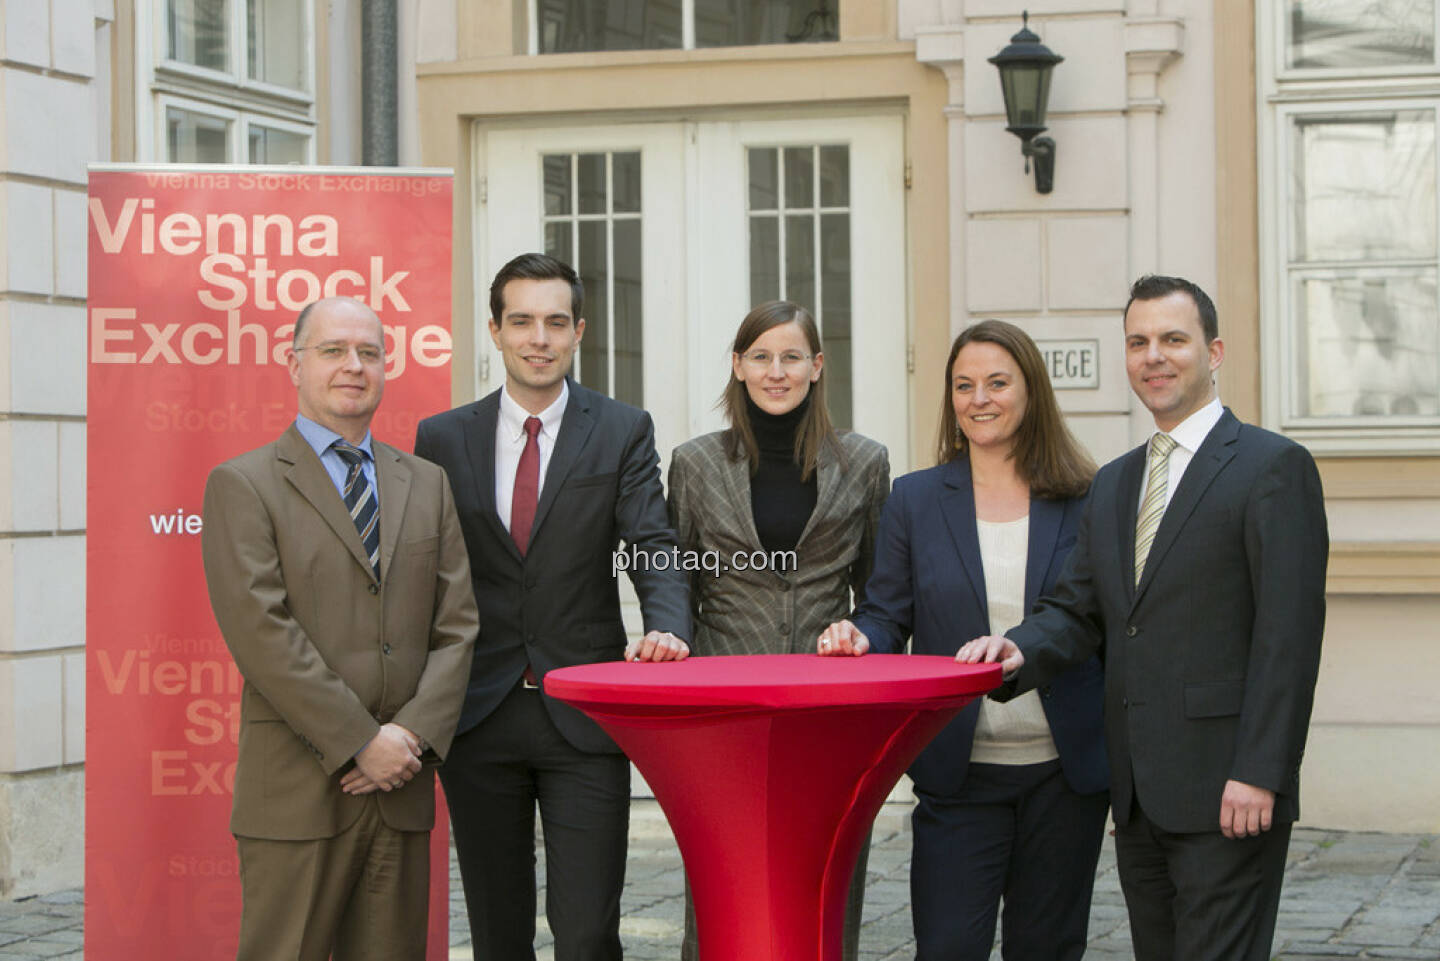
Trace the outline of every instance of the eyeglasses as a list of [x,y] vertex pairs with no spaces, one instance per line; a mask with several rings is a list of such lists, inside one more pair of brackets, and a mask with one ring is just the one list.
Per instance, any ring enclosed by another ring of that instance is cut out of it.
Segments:
[[[324,362],[338,362],[348,357],[353,345],[326,342],[322,344],[293,348],[295,354],[307,350],[313,351]],[[384,362],[384,352],[374,345],[362,344],[353,346],[353,350],[364,365],[377,366]]]
[[[741,355],[743,362],[748,369],[758,372],[768,371],[771,367],[777,356],[769,351],[761,350],[755,350]],[[811,359],[814,355],[793,350],[787,350],[778,355],[779,362],[782,368],[789,371],[796,370]]]

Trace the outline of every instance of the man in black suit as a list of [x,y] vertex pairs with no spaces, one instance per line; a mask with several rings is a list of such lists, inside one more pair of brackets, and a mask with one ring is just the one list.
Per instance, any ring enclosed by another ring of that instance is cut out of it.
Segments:
[[1146,276],[1133,285],[1125,316],[1126,364],[1132,388],[1153,415],[1158,433],[1146,445],[1105,466],[1095,478],[1077,542],[1056,589],[1007,637],[979,638],[961,647],[958,661],[1003,660],[1007,682],[1001,698],[1044,684],[1064,667],[1099,651],[1106,665],[1105,718],[1118,863],[1138,960],[1232,961],[1269,959],[1291,826],[1298,816],[1299,769],[1308,727],[1321,648],[1328,539],[1319,474],[1307,450],[1280,436],[1241,422],[1219,404],[1212,376],[1224,357],[1213,302],[1198,286],[1179,278]]
[[547,910],[557,961],[616,961],[620,958],[619,903],[624,880],[629,804],[629,763],[606,734],[582,713],[543,694],[538,683],[553,668],[609,660],[672,660],[687,656],[690,621],[686,576],[669,563],[631,565],[647,634],[627,647],[612,557],[622,538],[636,552],[671,553],[678,543],[668,523],[650,415],[582,387],[566,376],[585,329],[582,284],[571,267],[541,254],[523,254],[505,265],[492,283],[490,333],[506,364],[505,386],[476,402],[424,420],[418,427],[415,453],[444,467],[449,476],[470,558],[481,629],[454,744],[440,773],[453,823],[476,959],[499,961],[534,959],[535,919],[534,819],[537,800],[546,842]]

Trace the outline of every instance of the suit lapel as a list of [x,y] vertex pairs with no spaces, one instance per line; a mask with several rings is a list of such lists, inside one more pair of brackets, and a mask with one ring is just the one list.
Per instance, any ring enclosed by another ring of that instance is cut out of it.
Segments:
[[375,463],[379,492],[379,506],[381,549],[380,565],[383,578],[388,576],[391,560],[395,552],[411,485],[411,473],[395,452],[385,445],[374,441],[372,446],[376,456]]
[[471,421],[466,425],[464,439],[471,468],[471,476],[476,487],[476,495],[483,515],[498,540],[512,552],[518,561],[520,555],[509,533],[502,524],[496,511],[495,491],[496,487],[495,466],[495,452],[499,405],[499,392],[495,391],[482,400],[475,408]]
[[[1239,421],[1227,410],[1195,453],[1163,515],[1150,550],[1135,596],[1137,602],[1155,575],[1155,571],[1177,538],[1179,532],[1213,481],[1234,456],[1234,444],[1238,437]],[[1131,537],[1133,542],[1133,523]]]
[[734,461],[724,454],[722,444],[722,452],[718,462],[713,466],[721,476],[724,498],[729,508],[726,512],[734,525],[733,535],[741,542],[756,550],[761,549],[751,501],[751,483],[750,462],[745,457]]
[[532,528],[531,543],[535,542],[547,514],[588,440],[595,424],[592,412],[592,392],[570,380],[568,385],[569,397],[552,454],[544,475],[541,492]]
[[1031,610],[1038,598],[1047,568],[1055,554],[1065,508],[1062,502],[1033,498],[1030,502],[1028,532],[1027,559],[1022,616]]
[[836,491],[841,479],[841,471],[839,461],[827,445],[822,445],[817,461],[817,502],[808,519],[796,546],[797,551],[814,530],[820,529],[825,518],[822,516],[832,509],[838,509]]
[[1139,506],[1140,486],[1143,476],[1146,457],[1146,447],[1142,446],[1126,455],[1120,471],[1119,488],[1119,502],[1120,516],[1116,525],[1118,541],[1117,554],[1124,568],[1123,580],[1133,602],[1135,586],[1134,571],[1135,529]]
[[[375,576],[354,523],[336,487],[319,458],[293,424],[276,443],[277,458],[288,465],[285,471],[286,478],[302,497],[315,509],[373,580]],[[384,517],[382,512],[382,537],[384,532]]]
[[948,462],[943,478],[945,488],[941,496],[941,511],[979,611],[988,626],[988,603],[978,537],[973,486],[968,460],[961,457]]

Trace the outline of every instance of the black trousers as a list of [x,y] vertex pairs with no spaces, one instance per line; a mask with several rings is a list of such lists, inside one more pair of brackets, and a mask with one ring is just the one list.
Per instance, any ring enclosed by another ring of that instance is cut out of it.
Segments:
[[624,882],[630,800],[629,763],[622,754],[591,754],[574,749],[553,725],[537,691],[517,688],[480,725],[458,736],[440,773],[452,821],[475,957],[487,961],[533,961],[536,928],[535,813],[538,802],[546,851],[546,914],[554,939],[555,961],[619,961],[622,955],[619,934],[620,900]]
[[1246,839],[1226,839],[1217,827],[1213,832],[1177,834],[1164,831],[1149,821],[1138,803],[1132,806],[1128,825],[1116,829],[1117,866],[1130,917],[1132,939],[1136,961],[1267,961],[1270,956],[1292,824],[1274,824],[1271,830]]
[[912,818],[914,847],[911,874],[912,913],[917,945],[917,961],[986,961],[991,955],[1000,903],[1003,896],[1002,955],[1006,961],[1071,961],[1082,957],[1086,946],[1090,901],[1108,807],[1108,793],[1081,795],[1070,790],[1057,760],[1035,765],[971,764],[959,795],[936,797],[917,791],[917,805]]

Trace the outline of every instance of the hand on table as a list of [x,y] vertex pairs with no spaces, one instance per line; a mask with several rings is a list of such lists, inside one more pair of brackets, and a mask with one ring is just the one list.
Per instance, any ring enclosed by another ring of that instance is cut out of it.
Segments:
[[990,635],[976,638],[963,645],[957,652],[954,659],[960,663],[1000,662],[1002,667],[1002,676],[1008,679],[1024,665],[1024,657],[1017,645],[1007,637]]
[[850,620],[842,620],[832,624],[822,632],[817,640],[817,653],[822,656],[859,656],[864,654],[871,648],[868,639]]
[[420,771],[422,766],[419,757],[421,750],[419,738],[403,726],[388,722],[355,757],[355,767],[341,778],[340,787],[347,794],[360,795],[381,791],[388,792],[402,787]]
[[1220,816],[1220,828],[1224,837],[1233,839],[1254,836],[1271,829],[1275,795],[1273,791],[1228,779],[1223,789]]
[[690,650],[685,641],[668,632],[650,631],[643,638],[628,645],[624,656],[626,661],[656,662],[661,661],[682,660],[689,656]]

